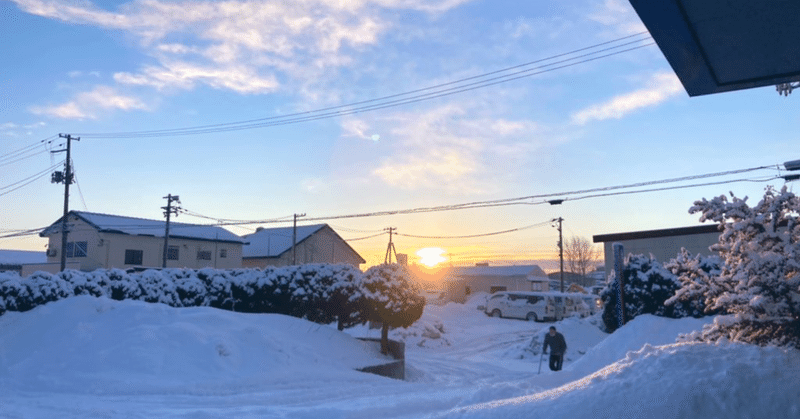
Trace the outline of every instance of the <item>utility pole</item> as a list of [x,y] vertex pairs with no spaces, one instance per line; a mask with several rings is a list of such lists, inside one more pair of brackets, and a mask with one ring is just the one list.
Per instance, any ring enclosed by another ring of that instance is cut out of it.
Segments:
[[559,217],[559,218],[553,220],[553,222],[558,222],[558,225],[557,229],[559,233],[559,239],[558,243],[560,263],[560,292],[564,292],[564,271],[563,248],[563,243],[562,226],[563,218]]
[[169,193],[168,196],[162,198],[167,200],[167,206],[162,208],[166,217],[165,233],[164,242],[162,262],[162,268],[167,268],[168,247],[169,239],[170,217],[173,212],[177,218],[179,209],[181,207],[173,207],[172,202],[180,203],[179,196],[173,196]]
[[394,227],[390,227],[383,230],[389,232],[389,242],[386,253],[384,264],[391,264],[391,255],[393,251],[395,255],[395,260],[397,260],[397,256],[395,248],[392,239],[393,233],[398,229]]
[[60,270],[63,271],[66,269],[66,252],[68,239],[67,222],[69,207],[69,185],[74,181],[74,174],[71,165],[71,140],[79,141],[80,137],[73,137],[68,134],[59,134],[59,138],[66,138],[66,149],[52,151],[52,153],[62,152],[66,151],[65,170],[63,174],[60,172],[53,172],[51,179],[51,183],[64,183],[65,187],[63,211],[62,224],[61,230],[62,236],[61,245]]
[[294,214],[293,231],[292,257],[292,265],[297,265],[296,256],[297,231],[297,219],[300,217],[304,217],[307,215],[304,213],[302,214]]

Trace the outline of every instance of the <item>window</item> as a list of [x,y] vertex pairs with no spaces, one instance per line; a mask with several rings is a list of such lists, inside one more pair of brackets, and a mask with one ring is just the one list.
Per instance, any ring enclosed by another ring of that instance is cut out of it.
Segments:
[[221,249],[220,249],[219,253],[219,257],[222,258],[227,258],[227,249],[223,249],[225,248]]
[[167,253],[167,259],[170,260],[179,260],[179,246],[168,246]]
[[87,257],[87,252],[88,246],[87,241],[82,241],[78,242],[68,242],[66,249],[66,256],[71,258],[72,257]]
[[197,260],[211,260],[211,251],[205,251],[199,250],[197,253]]
[[142,265],[143,259],[143,250],[137,250],[125,249],[125,265]]

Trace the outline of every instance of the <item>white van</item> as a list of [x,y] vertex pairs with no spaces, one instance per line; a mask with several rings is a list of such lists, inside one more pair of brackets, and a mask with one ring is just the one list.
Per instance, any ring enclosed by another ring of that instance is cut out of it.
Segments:
[[493,294],[488,298],[484,311],[488,315],[494,317],[501,317],[525,319],[529,321],[535,321],[551,319],[555,317],[555,313],[551,299],[545,293],[531,292],[521,292],[506,291]]

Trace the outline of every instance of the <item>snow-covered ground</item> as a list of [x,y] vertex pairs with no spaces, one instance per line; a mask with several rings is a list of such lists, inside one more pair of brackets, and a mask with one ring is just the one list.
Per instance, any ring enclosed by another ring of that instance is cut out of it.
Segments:
[[712,319],[672,320],[642,315],[609,336],[597,329],[598,318],[567,319],[554,324],[565,336],[569,346],[563,372],[549,371],[546,356],[539,374],[540,344],[549,324],[486,317],[479,309],[480,295],[466,304],[427,305],[423,316],[413,327],[392,331],[391,338],[406,341],[407,380],[401,381],[355,371],[361,367],[385,362],[374,346],[352,336],[378,337],[380,331],[359,326],[344,332],[286,316],[233,313],[209,308],[171,308],[164,305],[81,296],[55,302],[25,313],[7,313],[0,317],[0,418],[343,418],[619,418],[800,418],[800,355],[799,351],[734,344],[675,343],[677,335],[697,330]]

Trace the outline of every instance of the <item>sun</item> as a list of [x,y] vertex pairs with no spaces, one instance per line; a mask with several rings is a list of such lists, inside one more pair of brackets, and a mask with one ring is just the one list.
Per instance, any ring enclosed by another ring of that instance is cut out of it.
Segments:
[[430,268],[434,267],[440,263],[448,259],[441,255],[444,254],[445,250],[441,248],[435,247],[430,247],[428,248],[424,248],[417,251],[416,255],[420,257],[420,263]]

